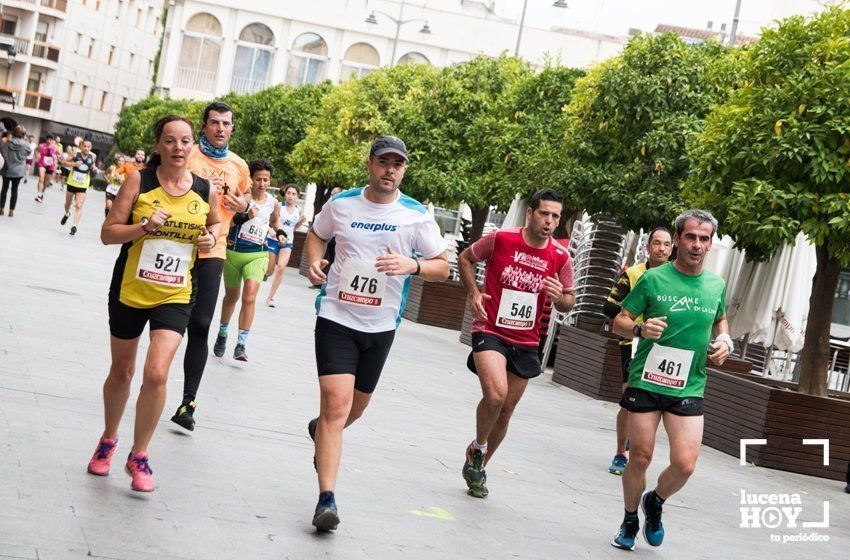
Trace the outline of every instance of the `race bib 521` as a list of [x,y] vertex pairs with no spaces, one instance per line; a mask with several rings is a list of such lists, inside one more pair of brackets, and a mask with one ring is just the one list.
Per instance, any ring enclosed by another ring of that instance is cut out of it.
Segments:
[[163,239],[146,239],[143,243],[139,259],[136,276],[140,280],[163,286],[176,287],[185,287],[188,281],[189,269],[194,245],[189,243],[180,243]]

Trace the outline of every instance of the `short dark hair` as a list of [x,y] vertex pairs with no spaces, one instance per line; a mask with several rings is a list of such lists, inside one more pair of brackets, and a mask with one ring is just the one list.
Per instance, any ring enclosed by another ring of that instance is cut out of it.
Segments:
[[647,239],[647,245],[651,244],[652,241],[655,234],[660,231],[668,233],[672,239],[672,235],[668,228],[663,226],[658,226],[651,230]]
[[254,173],[258,171],[267,171],[272,175],[274,171],[274,167],[272,163],[266,158],[259,158],[252,161],[249,165],[249,174],[253,177]]
[[534,211],[539,208],[541,201],[546,200],[556,202],[563,205],[563,197],[557,192],[551,189],[540,189],[531,196],[529,203],[531,210]]
[[214,111],[220,113],[224,113],[229,112],[234,113],[232,108],[229,104],[219,101],[211,103],[206,106],[203,115],[202,122],[206,122],[208,120],[210,112]]

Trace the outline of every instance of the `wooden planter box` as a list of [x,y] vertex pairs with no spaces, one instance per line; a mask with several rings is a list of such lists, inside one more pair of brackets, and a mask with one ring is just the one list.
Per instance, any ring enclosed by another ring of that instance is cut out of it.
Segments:
[[[760,466],[837,480],[845,479],[847,462],[850,457],[850,402],[847,398],[817,397],[790,391],[778,384],[767,384],[760,378],[708,369],[708,380],[705,395],[705,444],[738,457],[740,450],[740,439],[767,439],[767,445],[747,447],[748,460]],[[829,439],[830,466],[823,466],[823,447],[819,445],[802,445],[802,439]]]
[[[300,257],[298,261],[299,274],[305,277],[307,276],[309,265],[307,258],[307,252],[302,250]],[[291,258],[290,263],[291,263],[295,260]]]
[[[770,381],[748,374],[749,364],[740,360],[729,359],[722,370],[709,369],[705,394],[705,423],[703,443],[735,457],[740,456],[740,439],[767,439],[767,445],[747,447],[747,459],[759,466],[843,481],[850,456],[850,395],[842,394],[842,398],[809,396],[797,393],[791,384]],[[618,403],[621,393],[621,368],[617,339],[610,335],[564,326],[560,329],[553,381],[597,399]],[[802,445],[802,439],[830,439],[830,466],[823,466],[823,447],[819,445]]]
[[553,374],[553,381],[593,398],[613,402],[619,402],[622,391],[622,379],[619,344],[617,338],[606,333],[586,331],[572,326],[562,325],[559,334]]
[[466,299],[466,291],[459,282],[426,282],[422,278],[415,276],[411,278],[406,306],[402,314],[403,317],[417,323],[456,330],[460,330],[462,326]]
[[462,319],[461,330],[459,338],[459,341],[464,344],[471,347],[472,344],[471,339],[471,328],[473,321],[473,316],[467,299],[465,304]]
[[304,245],[307,236],[306,232],[296,231],[294,235],[293,248],[287,267],[294,268],[300,268]]

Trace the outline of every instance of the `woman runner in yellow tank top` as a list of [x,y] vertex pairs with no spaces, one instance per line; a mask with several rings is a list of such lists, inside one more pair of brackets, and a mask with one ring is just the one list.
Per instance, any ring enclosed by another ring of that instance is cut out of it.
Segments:
[[150,343],[144,368],[144,380],[136,405],[134,440],[124,469],[132,478],[132,490],[152,492],[155,488],[148,460],[147,449],[164,406],[169,368],[187,326],[194,300],[193,266],[199,249],[208,251],[214,247],[219,231],[216,192],[207,181],[190,173],[187,168],[188,157],[194,143],[194,130],[191,122],[183,117],[171,115],[159,120],[155,126],[155,154],[146,168],[128,175],[102,227],[101,238],[104,244],[123,244],[114,269],[109,295],[109,318],[111,337],[112,364],[103,388],[106,429],[88,466],[88,473],[102,476],[108,474],[112,455],[117,447],[119,425],[130,392],[139,340],[146,323],[150,323]]

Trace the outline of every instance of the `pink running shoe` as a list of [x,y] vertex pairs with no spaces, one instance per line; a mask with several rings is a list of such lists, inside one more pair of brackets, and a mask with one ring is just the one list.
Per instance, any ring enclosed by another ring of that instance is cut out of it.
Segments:
[[88,473],[99,476],[105,476],[109,474],[112,455],[113,455],[117,447],[118,439],[101,438],[97,448],[88,465]]
[[131,488],[136,491],[143,492],[152,492],[156,488],[152,476],[153,472],[148,463],[148,455],[144,453],[135,454],[131,451],[128,456],[127,462],[125,466],[125,472],[132,477]]

